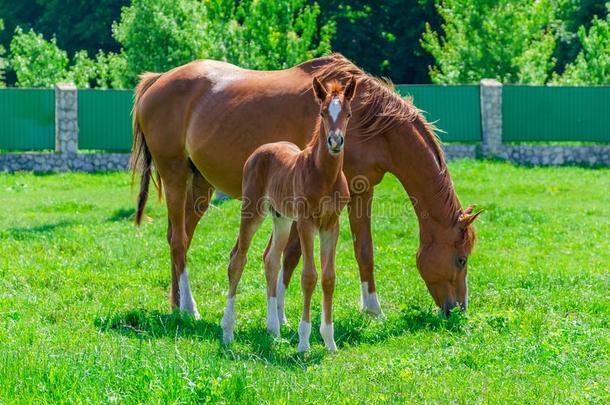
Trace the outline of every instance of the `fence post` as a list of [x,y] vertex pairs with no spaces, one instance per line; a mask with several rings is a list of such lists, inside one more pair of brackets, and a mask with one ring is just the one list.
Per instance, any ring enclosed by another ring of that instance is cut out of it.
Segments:
[[78,150],[78,111],[77,88],[73,83],[58,83],[55,87],[55,152],[62,154],[76,154]]
[[485,157],[493,157],[502,144],[502,84],[494,79],[483,79],[480,83],[481,126],[482,130],[482,152]]

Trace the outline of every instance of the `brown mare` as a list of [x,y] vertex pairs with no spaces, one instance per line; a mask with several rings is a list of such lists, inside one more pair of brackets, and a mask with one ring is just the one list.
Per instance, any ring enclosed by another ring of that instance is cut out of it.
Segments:
[[[343,170],[350,186],[349,218],[355,254],[360,272],[363,309],[374,314],[382,313],[376,296],[371,229],[371,207],[374,187],[387,172],[397,177],[409,195],[419,221],[420,244],[417,256],[417,267],[437,305],[446,313],[456,306],[467,307],[467,260],[474,243],[474,230],[470,223],[478,216],[469,209],[463,210],[455,193],[440,146],[431,127],[411,102],[398,96],[391,87],[365,73],[341,55],[336,54],[305,62],[292,68],[278,71],[250,71],[226,63],[208,60],[195,61],[162,74],[150,73],[143,75],[136,89],[134,107],[134,142],[132,166],[143,172],[135,222],[140,223],[148,194],[153,162],[157,173],[157,185],[164,187],[168,210],[168,236],[172,265],[171,306],[197,315],[197,309],[190,290],[186,268],[186,255],[197,224],[207,209],[215,187],[236,198],[241,196],[243,166],[250,154],[262,144],[287,140],[302,148],[310,141],[319,111],[311,86],[313,76],[324,82],[335,80],[345,82],[353,75],[359,84],[352,103],[353,116],[348,126],[349,138],[346,142]],[[284,254],[278,294],[278,307],[283,300],[284,291],[300,258],[300,243],[294,226]]]
[[228,270],[229,288],[224,316],[221,323],[224,343],[232,342],[235,322],[235,298],[237,287],[247,259],[247,254],[252,238],[268,212],[273,216],[273,233],[263,258],[267,285],[267,331],[277,337],[280,333],[280,320],[278,316],[277,287],[282,253],[288,241],[292,224],[296,222],[304,263],[301,280],[304,301],[302,318],[298,328],[299,336],[298,350],[302,352],[308,350],[311,331],[310,305],[317,278],[313,251],[316,230],[320,236],[320,251],[322,275],[323,303],[320,331],[328,351],[336,351],[332,318],[332,297],[335,285],[335,253],[339,230],[339,214],[349,200],[349,191],[347,181],[342,171],[345,133],[351,111],[350,102],[355,93],[356,81],[352,78],[344,89],[335,80],[326,88],[314,77],[313,82],[314,93],[320,106],[320,116],[309,145],[301,151],[294,143],[280,142],[266,144],[256,149],[246,162],[243,168],[241,221],[238,240],[232,251]]

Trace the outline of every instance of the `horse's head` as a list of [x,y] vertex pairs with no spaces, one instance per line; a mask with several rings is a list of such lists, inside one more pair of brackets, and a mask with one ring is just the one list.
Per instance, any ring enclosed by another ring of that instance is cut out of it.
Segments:
[[331,81],[327,88],[319,81],[317,77],[313,78],[313,88],[315,96],[321,106],[321,117],[326,137],[326,144],[329,150],[332,155],[339,155],[342,151],[345,143],[344,139],[348,122],[351,115],[351,101],[354,96],[356,88],[356,81],[353,76],[344,88],[338,81]]
[[472,223],[481,212],[473,213],[473,205],[461,211],[454,224],[448,228],[436,229],[429,235],[424,236],[417,255],[417,267],[437,305],[443,310],[444,314],[448,315],[453,308],[459,306],[462,310],[466,310],[468,305],[468,296],[467,275],[468,259],[475,242],[475,232]]

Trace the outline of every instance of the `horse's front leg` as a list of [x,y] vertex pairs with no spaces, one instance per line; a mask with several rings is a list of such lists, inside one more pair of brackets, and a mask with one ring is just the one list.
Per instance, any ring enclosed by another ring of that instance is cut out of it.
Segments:
[[373,193],[372,189],[360,194],[352,195],[349,205],[349,218],[353,241],[354,251],[359,268],[361,283],[361,309],[366,312],[376,316],[381,316],[382,312],[376,292],[374,274],[373,244],[371,232],[371,210]]
[[338,221],[329,228],[320,231],[320,252],[322,271],[322,275],[321,279],[322,283],[323,297],[320,332],[328,351],[336,351],[336,344],[334,338],[333,313],[332,314],[336,274],[335,269],[336,246],[339,233],[339,224]]
[[310,346],[309,341],[311,333],[311,300],[317,281],[317,272],[315,266],[313,249],[316,227],[310,220],[304,219],[299,219],[297,225],[303,258],[303,269],[301,278],[301,282],[303,294],[303,309],[302,318],[300,322],[298,330],[299,338],[298,351],[303,352],[308,350]]

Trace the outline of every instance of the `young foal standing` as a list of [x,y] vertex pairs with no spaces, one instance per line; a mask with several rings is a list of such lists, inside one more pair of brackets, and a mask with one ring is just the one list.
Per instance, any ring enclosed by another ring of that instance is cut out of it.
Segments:
[[315,95],[321,106],[321,126],[318,121],[312,140],[303,151],[290,142],[277,142],[264,145],[255,150],[246,163],[243,171],[241,220],[238,240],[231,254],[228,275],[230,285],[224,315],[221,323],[224,343],[232,342],[235,322],[235,298],[237,287],[247,259],[247,254],[252,238],[268,212],[272,212],[273,224],[272,238],[263,256],[267,286],[267,329],[273,336],[279,336],[280,323],[277,304],[277,282],[282,252],[287,244],[293,220],[297,223],[304,262],[301,280],[304,298],[302,319],[299,326],[299,351],[308,351],[311,328],[310,305],[317,278],[313,252],[315,231],[319,231],[322,274],[323,307],[320,331],[327,349],[331,351],[336,351],[332,318],[332,299],[335,283],[335,252],[339,229],[338,219],[341,211],[349,199],[348,184],[342,171],[344,138],[351,111],[350,103],[355,93],[356,81],[352,77],[344,90],[336,80],[326,88],[314,77],[313,86]]

